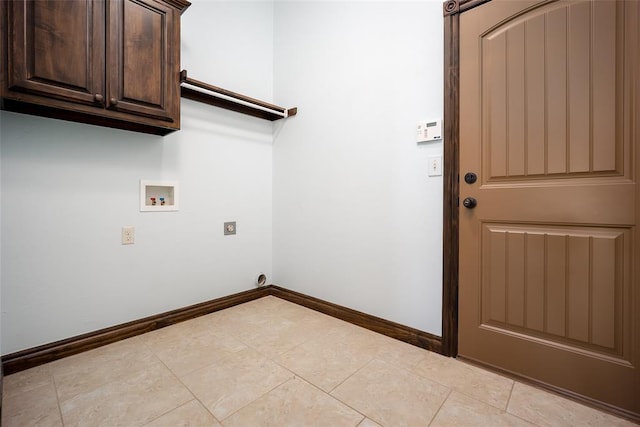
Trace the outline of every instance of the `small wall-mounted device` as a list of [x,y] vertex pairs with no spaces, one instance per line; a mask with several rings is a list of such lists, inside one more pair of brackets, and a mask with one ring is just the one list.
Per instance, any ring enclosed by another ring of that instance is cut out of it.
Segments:
[[423,121],[418,122],[417,131],[417,142],[422,142],[433,141],[442,139],[442,119],[435,119],[437,120]]

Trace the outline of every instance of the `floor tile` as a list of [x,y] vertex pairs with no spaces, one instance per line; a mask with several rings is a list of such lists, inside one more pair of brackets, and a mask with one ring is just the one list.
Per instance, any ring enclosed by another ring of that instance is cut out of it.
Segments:
[[[302,321],[313,319],[317,316],[326,317],[323,314],[286,300],[273,297],[269,297],[256,301],[260,303],[264,302],[270,313],[275,308],[277,311],[277,317],[284,317],[291,320]],[[268,307],[268,304],[275,304],[275,306]]]
[[223,317],[231,317],[243,323],[251,323],[257,325],[269,319],[282,317],[281,310],[289,304],[287,301],[271,296],[261,298],[223,310],[219,314]]
[[193,372],[181,378],[183,382],[216,418],[221,421],[229,415],[260,397],[269,391],[293,377],[293,374],[252,349],[246,349],[238,352],[232,357],[227,358],[206,367]]
[[413,366],[424,359],[427,350],[400,341],[359,327],[356,332],[348,335],[345,339],[352,343],[362,352],[365,352],[380,360],[385,361],[397,366],[408,368]]
[[502,410],[506,408],[513,384],[512,380],[452,358],[447,358],[431,353],[424,356],[426,357],[412,368],[413,372],[442,384]]
[[635,424],[553,394],[533,387],[516,382],[511,397],[507,411],[540,426],[631,426]]
[[507,427],[515,426],[530,427],[534,427],[534,425],[504,411],[455,391],[453,391],[442,406],[430,426],[436,427],[453,426],[478,426]]
[[375,357],[401,367],[411,367],[424,357],[425,350],[344,322],[341,324],[333,324],[325,334],[316,339],[312,339],[282,354],[276,360],[283,365],[308,381],[326,391],[330,391]]
[[368,418],[366,418],[356,427],[383,427],[376,423]]
[[373,358],[371,354],[360,350],[342,337],[336,338],[333,334],[317,340],[308,341],[281,355],[277,360],[280,364],[321,389],[329,392],[361,368]]
[[52,384],[53,381],[49,365],[47,364],[9,375],[3,378],[3,398],[11,397],[15,395],[31,391],[37,388],[45,385]]
[[165,365],[177,375],[180,376],[214,363],[216,361],[232,355],[236,352],[248,348],[239,341],[231,337],[208,332],[199,332],[186,335],[157,347],[156,356],[165,363]]
[[269,297],[265,297],[224,311],[223,318],[229,320],[227,332],[245,344],[270,357],[275,357],[316,336],[309,328],[313,324],[321,321],[321,316],[312,311],[280,299]]
[[152,337],[156,335],[154,341],[160,340],[159,345],[162,341],[166,342],[187,334],[207,332],[222,334],[229,334],[233,327],[237,322],[239,318],[257,316],[257,313],[252,313],[252,311],[242,307],[241,305],[218,311],[169,326],[144,335]]
[[275,357],[311,339],[312,337],[305,328],[294,321],[283,318],[281,319],[270,319],[265,321],[258,327],[244,329],[236,331],[238,339],[247,345],[270,357]]
[[142,341],[154,352],[162,350],[181,340],[194,335],[199,335],[210,330],[204,322],[204,317],[206,317],[210,326],[213,322],[208,316],[204,316],[197,319],[193,319],[168,326],[145,334],[141,336]]
[[335,389],[331,394],[332,395],[374,421],[384,426],[427,426],[449,393],[448,388],[428,379],[413,375],[408,371],[378,360],[374,360]]
[[224,421],[225,427],[242,427],[251,426],[274,427],[299,426],[356,427],[364,417],[359,413],[300,379],[291,379],[235,413]]
[[55,390],[53,382],[48,383],[31,389],[23,393],[17,393],[11,392],[7,395],[3,396],[2,415],[2,420],[1,425],[5,427],[12,427],[37,426],[48,427],[63,426]]
[[222,427],[222,425],[214,418],[212,414],[208,411],[196,400],[193,400],[163,415],[146,425],[144,427]]
[[80,394],[66,401],[61,403],[61,410],[65,426],[139,426],[149,422],[163,414],[192,400],[193,396],[189,392],[161,362],[150,363],[147,369],[126,378],[107,383],[88,392]]
[[61,402],[68,400],[77,395],[88,392],[110,382],[126,378],[134,374],[146,370],[149,364],[156,360],[152,353],[142,344],[140,339],[130,339],[99,348],[50,363],[50,368],[54,378],[59,398]]
[[[304,328],[306,335],[311,339],[317,339],[322,337],[333,331],[344,329],[345,326],[351,327],[355,326],[346,322],[312,310],[290,303],[291,306],[296,307],[296,310],[285,310],[282,316],[294,322],[299,326]],[[298,310],[303,310],[299,312]]]

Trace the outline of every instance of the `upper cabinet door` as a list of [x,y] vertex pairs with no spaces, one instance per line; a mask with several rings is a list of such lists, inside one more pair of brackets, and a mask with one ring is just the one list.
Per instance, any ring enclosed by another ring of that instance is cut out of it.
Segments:
[[171,122],[179,119],[179,50],[179,17],[175,9],[162,2],[154,0],[114,0],[109,3],[107,38],[108,61],[110,65],[107,74],[109,96],[106,104],[109,109],[150,117]]
[[8,4],[9,48],[7,81],[10,90],[44,95],[67,101],[102,105],[105,92],[104,84],[105,6],[104,1],[88,0],[73,0],[69,1],[13,1]]

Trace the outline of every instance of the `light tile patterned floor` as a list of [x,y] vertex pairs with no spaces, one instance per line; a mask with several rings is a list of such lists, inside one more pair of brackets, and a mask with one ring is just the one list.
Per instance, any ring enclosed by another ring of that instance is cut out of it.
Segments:
[[267,297],[238,306],[12,375],[5,377],[2,426],[199,426],[299,426],[356,426],[363,427],[386,426],[598,426],[633,425],[626,421],[450,358],[440,356],[273,297]]

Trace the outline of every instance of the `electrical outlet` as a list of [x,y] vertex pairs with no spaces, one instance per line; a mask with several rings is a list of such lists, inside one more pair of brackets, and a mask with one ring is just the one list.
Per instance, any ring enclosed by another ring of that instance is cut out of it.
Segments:
[[225,222],[224,225],[224,235],[235,235],[236,233],[236,222],[234,221],[232,222]]
[[121,237],[121,242],[123,245],[134,244],[135,242],[135,227],[133,226],[124,226],[123,228],[122,226]]

